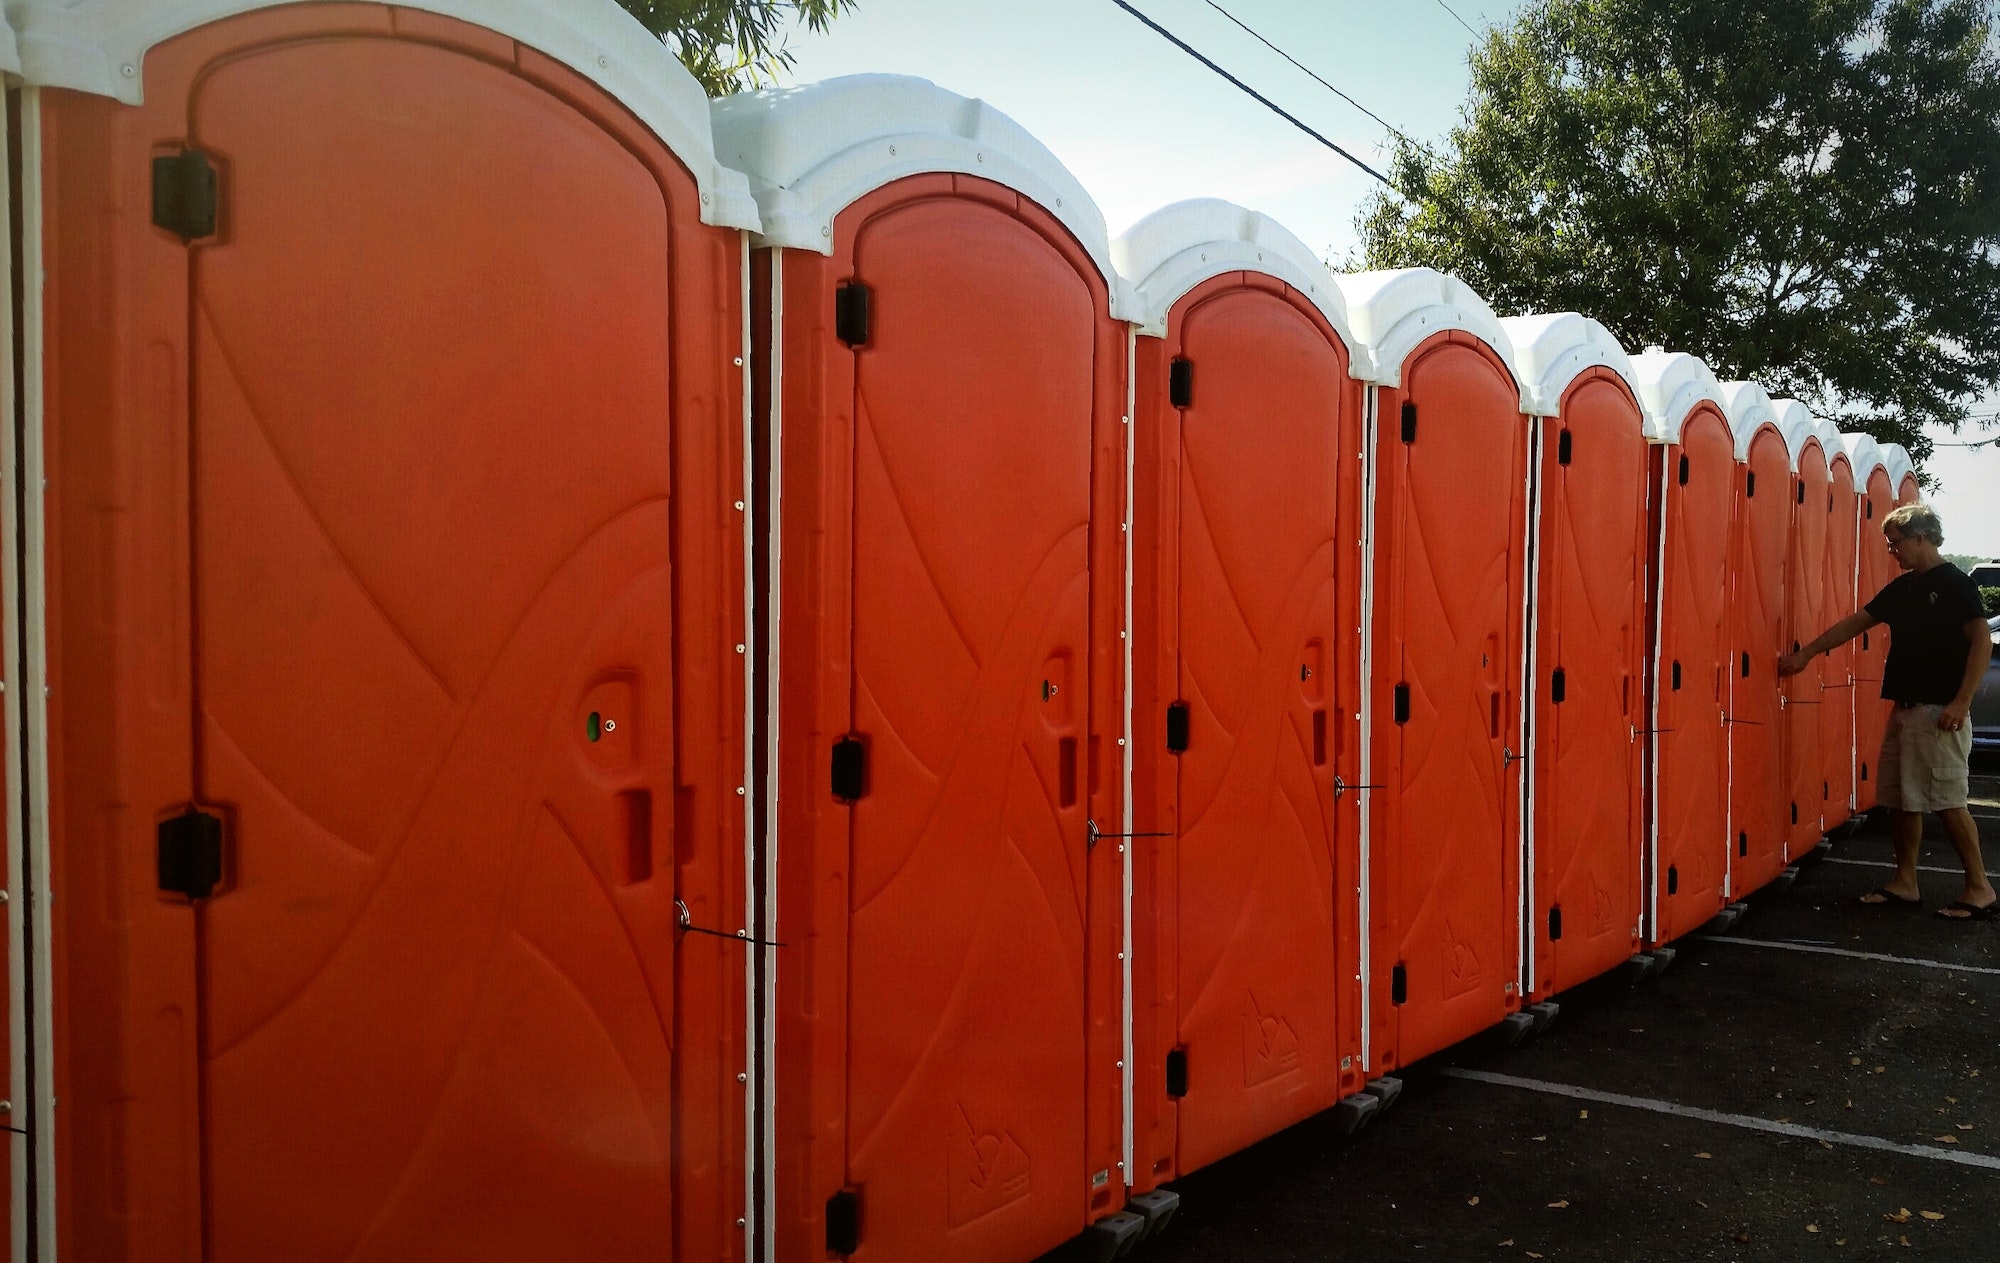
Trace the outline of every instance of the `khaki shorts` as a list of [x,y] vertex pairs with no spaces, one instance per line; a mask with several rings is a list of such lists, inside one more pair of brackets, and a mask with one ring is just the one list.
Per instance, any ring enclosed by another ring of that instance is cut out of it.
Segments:
[[1954,732],[1940,729],[1937,722],[1943,707],[1937,705],[1895,706],[1891,711],[1877,764],[1877,796],[1881,805],[1896,810],[1921,813],[1963,808],[1967,806],[1971,725],[1967,723]]

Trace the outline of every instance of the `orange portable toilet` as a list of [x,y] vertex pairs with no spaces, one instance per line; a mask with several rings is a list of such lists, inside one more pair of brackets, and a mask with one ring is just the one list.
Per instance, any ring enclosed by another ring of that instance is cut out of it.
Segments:
[[1898,444],[1887,444],[1882,446],[1883,459],[1895,491],[1897,506],[1918,503],[1923,499],[1913,463],[1906,449]]
[[1645,424],[1632,363],[1610,333],[1597,321],[1567,313],[1516,317],[1501,322],[1511,342],[1515,377],[1535,393],[1530,450],[1534,552],[1529,609],[1530,753],[1527,787],[1523,902],[1527,911],[1522,978],[1525,995],[1542,999],[1618,966],[1640,949],[1642,922],[1644,686],[1645,682],[1648,458]]
[[[0,1149],[0,1228],[9,1242],[21,1242],[33,1258],[27,1193],[32,1165],[31,1133],[35,1119],[34,1096],[28,1089],[28,1060],[45,1006],[31,1013],[26,1005],[28,954],[23,918],[11,905],[0,911],[0,990],[5,990],[4,1028],[0,1028],[0,1058],[9,1106],[4,1144]],[[17,666],[20,662],[18,500],[15,477],[0,476],[0,602],[0,734],[0,756],[7,764],[0,772],[0,811],[4,811],[5,865],[0,877],[12,901],[22,899],[22,892],[43,887],[45,868],[29,883],[22,823],[22,713]],[[18,385],[12,357],[0,364],[0,401],[8,475],[16,468],[11,454],[19,452]],[[16,293],[11,253],[0,261],[0,291],[11,296],[5,311],[0,311],[0,332],[12,346],[15,333],[12,297]],[[6,64],[6,49],[0,47],[0,68],[18,74],[19,66]],[[0,132],[0,158],[5,158],[13,142]],[[11,232],[8,209],[0,211],[0,226]]]
[[1364,399],[1341,293],[1313,252],[1270,218],[1221,201],[1177,203],[1146,217],[1113,243],[1113,260],[1136,287],[1143,313],[1134,362],[1132,791],[1134,823],[1132,932],[1135,1185],[1172,1180],[1328,1108],[1359,1088],[1358,794],[1334,795],[1337,778],[1358,784],[1361,424]]
[[[1846,433],[1841,436],[1849,455],[1857,491],[1856,610],[1868,603],[1894,576],[1895,566],[1882,537],[1880,522],[1896,504],[1880,447],[1872,436],[1862,433]],[[1854,683],[1852,701],[1855,735],[1855,812],[1868,812],[1877,805],[1877,788],[1872,774],[1891,708],[1880,694],[1887,649],[1886,630],[1873,627],[1852,643]]]
[[[1803,404],[1788,399],[1772,401],[1793,462],[1790,556],[1786,571],[1786,629],[1782,639],[1791,651],[1822,631],[1827,622],[1824,596],[1829,526],[1824,506],[1828,497],[1828,458],[1816,431],[1817,422]],[[1822,839],[1831,792],[1821,738],[1821,719],[1828,665],[1825,655],[1813,659],[1803,672],[1780,681],[1785,715],[1783,749],[1788,827],[1784,856],[1788,863],[1806,854]]]
[[1725,408],[1734,434],[1737,475],[1730,573],[1731,662],[1725,722],[1729,730],[1730,827],[1730,897],[1751,893],[1775,879],[1787,865],[1790,790],[1784,760],[1784,710],[1776,668],[1778,657],[1789,650],[1787,591],[1794,494],[1789,449],[1768,395],[1752,382],[1724,383]]
[[1704,925],[1729,901],[1730,838],[1728,701],[1734,671],[1729,587],[1738,479],[1723,390],[1705,364],[1691,355],[1650,352],[1632,359],[1652,443],[1650,645],[1647,727],[1646,944],[1666,944]]
[[28,731],[38,735],[32,858],[62,899],[36,907],[54,963],[45,1094],[11,1115],[36,1133],[41,1252],[94,1261],[742,1259],[745,1255],[746,932],[743,525],[742,230],[757,223],[745,182],[714,164],[703,92],[669,52],[610,0],[543,5],[457,0],[412,6],[136,0],[12,7],[21,57],[19,247],[38,283],[24,287],[26,554]]
[[1368,569],[1363,586],[1363,679],[1361,794],[1363,936],[1363,1051],[1370,1072],[1407,1064],[1515,1015],[1520,1007],[1522,818],[1528,462],[1526,413],[1534,399],[1512,376],[1509,339],[1489,307],[1460,281],[1426,269],[1338,276],[1356,336],[1370,356]]
[[[1820,716],[1820,737],[1827,791],[1823,813],[1823,829],[1843,828],[1856,809],[1857,756],[1854,703],[1854,649],[1851,641],[1825,655],[1822,668],[1823,688]],[[1828,460],[1827,535],[1822,613],[1824,627],[1856,610],[1859,508],[1852,462],[1835,426],[1821,418],[1816,425],[1816,434]]]
[[916,79],[859,76],[723,99],[714,109],[719,154],[751,175],[765,225],[752,275],[769,396],[759,428],[771,454],[765,565],[772,859],[775,1039],[766,1190],[777,1259],[979,1260],[1032,1258],[1123,1210],[1126,1199],[1122,908],[1126,893],[1122,768],[1127,454],[1128,303],[1097,208],[1046,148],[995,110]]

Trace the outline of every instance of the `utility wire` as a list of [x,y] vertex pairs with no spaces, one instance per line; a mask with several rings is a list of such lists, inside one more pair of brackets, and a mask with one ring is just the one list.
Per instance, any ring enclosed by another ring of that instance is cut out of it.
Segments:
[[1477,37],[1479,33],[1472,27],[1443,0],[1437,0],[1440,6],[1471,34]]
[[1214,0],[1203,0],[1210,7],[1279,56],[1398,137],[1407,141],[1411,139],[1401,130],[1351,96],[1322,77],[1234,15]]
[[1261,104],[1393,191],[1402,192],[1388,178],[1260,93],[1124,0],[1110,0],[1116,5]]

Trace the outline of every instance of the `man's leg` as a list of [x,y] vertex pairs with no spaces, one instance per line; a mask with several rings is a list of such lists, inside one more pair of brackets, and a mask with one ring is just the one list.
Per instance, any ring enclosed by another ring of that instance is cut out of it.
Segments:
[[[1898,897],[1909,900],[1921,899],[1921,891],[1918,884],[1917,867],[1921,843],[1923,816],[1919,813],[1891,809],[1890,832],[1894,848],[1895,868],[1892,877],[1882,888]],[[1887,902],[1887,898],[1879,894],[1862,895],[1862,902],[1873,904]]]
[[[1994,902],[1996,894],[1985,871],[1976,823],[1967,808],[1961,807],[1940,812],[1940,818],[1965,870],[1966,876],[1964,888],[1957,900],[1975,907],[1986,907]],[[1949,917],[1962,917],[1968,914],[1946,909],[1939,914]]]

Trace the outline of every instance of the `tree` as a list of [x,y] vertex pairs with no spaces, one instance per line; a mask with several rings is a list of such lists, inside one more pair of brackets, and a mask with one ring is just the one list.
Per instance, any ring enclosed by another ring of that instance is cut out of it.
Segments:
[[810,32],[823,32],[837,15],[852,10],[858,0],[618,0],[625,9],[668,45],[713,98],[746,89],[791,68],[794,59],[786,43],[786,28],[794,21],[802,21]]
[[1458,274],[1504,311],[1580,311],[1599,319],[1631,349],[1654,344],[1698,354],[1723,378],[1750,378],[1827,416],[1927,457],[1926,421],[1956,429],[1972,400],[2000,382],[2000,69],[1994,0],[1535,0],[1506,27],[1491,31],[1471,56],[1472,90],[1460,122],[1439,151],[1398,137],[1391,172],[1399,191],[1373,196],[1357,218],[1367,267],[1427,265]]

